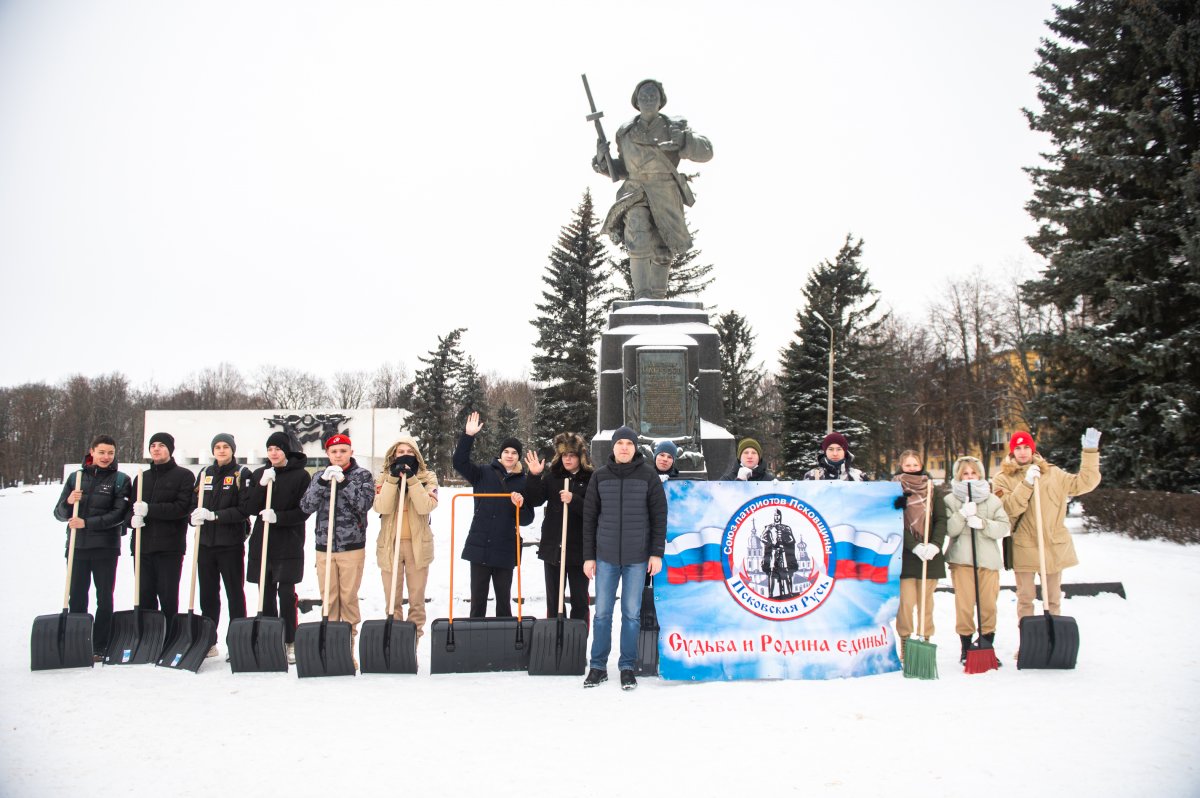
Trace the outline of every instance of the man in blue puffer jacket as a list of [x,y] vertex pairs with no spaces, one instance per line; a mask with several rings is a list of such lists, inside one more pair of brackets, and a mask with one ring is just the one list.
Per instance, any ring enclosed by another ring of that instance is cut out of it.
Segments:
[[634,672],[640,628],[641,596],[646,574],[656,575],[661,568],[665,546],[667,505],[664,488],[654,468],[646,462],[637,447],[637,434],[625,425],[613,434],[613,452],[608,463],[596,472],[589,484],[584,503],[583,540],[584,572],[596,581],[596,598],[592,651],[584,687],[594,687],[607,680],[607,663],[611,649],[612,621],[618,583],[622,593],[619,671],[622,689],[630,690],[636,687]]

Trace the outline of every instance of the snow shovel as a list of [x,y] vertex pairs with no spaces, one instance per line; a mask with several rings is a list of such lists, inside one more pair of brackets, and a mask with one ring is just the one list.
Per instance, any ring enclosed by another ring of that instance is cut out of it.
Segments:
[[[587,663],[586,648],[588,633],[588,621],[581,619],[566,619],[564,598],[568,518],[567,505],[562,506],[563,519],[561,536],[557,615],[555,619],[539,620],[534,623],[531,641],[530,675],[581,675],[585,672]],[[570,482],[568,478],[564,482],[563,491],[570,490]]]
[[[31,671],[67,668],[93,667],[94,660],[92,644],[93,618],[89,613],[70,613],[69,608],[70,587],[77,529],[70,528],[67,556],[66,577],[62,612],[35,617],[31,635]],[[82,470],[75,475],[75,490],[81,490]],[[73,505],[72,518],[79,519],[79,501]]]
[[[134,539],[135,556],[134,605],[132,610],[115,612],[112,617],[111,635],[104,659],[105,665],[136,664],[148,664],[156,662],[162,649],[166,634],[166,617],[160,610],[143,610],[140,606],[140,569],[142,530],[140,526],[135,530]],[[136,501],[142,501],[143,474],[138,471]]]
[[648,572],[643,589],[640,618],[640,628],[637,647],[637,660],[635,669],[636,675],[651,676],[659,676],[659,627],[654,599],[653,578]]
[[1019,626],[1020,644],[1017,669],[1075,669],[1079,646],[1079,632],[1076,620],[1072,617],[1062,616],[1052,616],[1047,607],[1046,567],[1040,493],[1040,480],[1034,480],[1033,492],[1038,536],[1039,570],[1042,588],[1043,615],[1022,617]]
[[[284,622],[282,618],[263,616],[270,522],[264,520],[260,560],[260,576],[258,584],[258,608],[255,618],[239,618],[230,620],[226,641],[232,672],[288,672],[284,643]],[[267,484],[265,508],[270,509],[272,504],[273,485],[272,481]]]
[[[197,673],[211,647],[215,644],[217,637],[216,624],[212,619],[194,612],[196,592],[199,538],[203,522],[196,526],[193,537],[190,597],[187,615],[176,614],[169,627],[165,645],[157,663],[160,666]],[[197,507],[202,509],[204,497],[203,478],[197,486]]]
[[344,621],[329,621],[331,574],[335,528],[336,481],[331,479],[326,551],[325,588],[323,596],[321,621],[301,624],[296,628],[295,645],[296,663],[298,677],[354,676],[356,672],[352,654],[352,624]]
[[[968,648],[963,673],[972,674],[982,673],[992,670],[999,669],[1000,665],[995,653],[991,640],[985,638],[982,629],[982,614],[981,599],[979,592],[977,556],[977,530],[971,526],[972,546],[972,562],[977,621],[977,637],[973,645]],[[972,501],[969,481],[967,485],[968,501]]]
[[396,604],[396,595],[399,570],[399,558],[406,499],[406,480],[401,478],[393,551],[390,590],[388,596],[389,613],[387,619],[367,621],[362,626],[359,647],[362,673],[377,673],[414,674],[418,671],[416,656],[416,626],[414,622],[399,620],[400,609]]
[[[449,618],[434,620],[431,626],[431,673],[467,673],[529,670],[531,651],[526,639],[532,637],[533,619],[524,619],[521,583],[520,508],[514,506],[516,520],[518,600],[516,617],[453,619],[453,586],[454,564],[451,560]],[[454,537],[456,501],[461,498],[510,498],[510,493],[459,493],[451,499],[450,551],[455,551]]]
[[[922,558],[922,571],[919,589],[920,593],[918,635],[909,637],[905,642],[903,671],[904,677],[930,680],[938,679],[936,660],[936,645],[929,642],[925,627],[926,589],[928,561]],[[927,477],[927,485],[925,504],[923,544],[928,545],[932,516],[932,505],[933,485],[932,480]]]

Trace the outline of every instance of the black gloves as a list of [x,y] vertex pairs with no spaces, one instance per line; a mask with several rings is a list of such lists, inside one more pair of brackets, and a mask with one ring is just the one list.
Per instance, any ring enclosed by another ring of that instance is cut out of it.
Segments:
[[417,471],[418,465],[415,455],[403,455],[395,459],[389,468],[391,475],[397,478],[407,478],[415,475]]
[[895,509],[902,509],[906,508],[907,504],[907,497],[902,494],[895,499],[893,505]]

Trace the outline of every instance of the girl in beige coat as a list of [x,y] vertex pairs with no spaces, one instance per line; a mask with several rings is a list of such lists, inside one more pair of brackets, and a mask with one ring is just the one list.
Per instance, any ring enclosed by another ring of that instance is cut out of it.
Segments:
[[[967,456],[959,458],[954,464],[951,491],[943,500],[948,514],[946,560],[949,564],[955,597],[956,613],[956,628],[962,646],[960,663],[964,663],[976,629],[976,605],[978,601],[981,620],[980,637],[994,643],[999,589],[999,573],[1003,565],[999,541],[1011,534],[1009,520],[1000,499],[992,494],[989,484],[983,478],[983,465],[977,458]],[[974,558],[977,568],[973,567],[973,539],[977,544]],[[976,593],[976,570],[978,585],[978,597]]]
[[[389,617],[404,618],[402,611],[402,596],[407,593],[408,602],[407,620],[415,624],[418,640],[422,635],[426,619],[425,594],[429,566],[434,557],[432,532],[429,522],[430,513],[437,507],[438,483],[435,474],[428,469],[415,440],[408,436],[401,436],[385,453],[383,471],[376,477],[376,497],[373,508],[381,517],[381,527],[377,543],[377,559],[381,572],[386,604],[392,578],[393,547],[398,533],[400,537],[400,561],[394,607],[387,608]],[[402,525],[397,529],[401,478],[405,480],[406,498]]]

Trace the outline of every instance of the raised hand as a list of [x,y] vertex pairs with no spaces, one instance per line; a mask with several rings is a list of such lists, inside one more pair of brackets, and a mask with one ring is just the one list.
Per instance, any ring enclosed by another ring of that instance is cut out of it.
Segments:
[[535,475],[541,474],[544,469],[544,461],[538,457],[534,451],[531,450],[526,453],[524,458],[526,467],[530,474]]
[[478,434],[484,425],[480,420],[480,416],[478,412],[472,412],[467,418],[464,429],[465,435],[474,436]]

